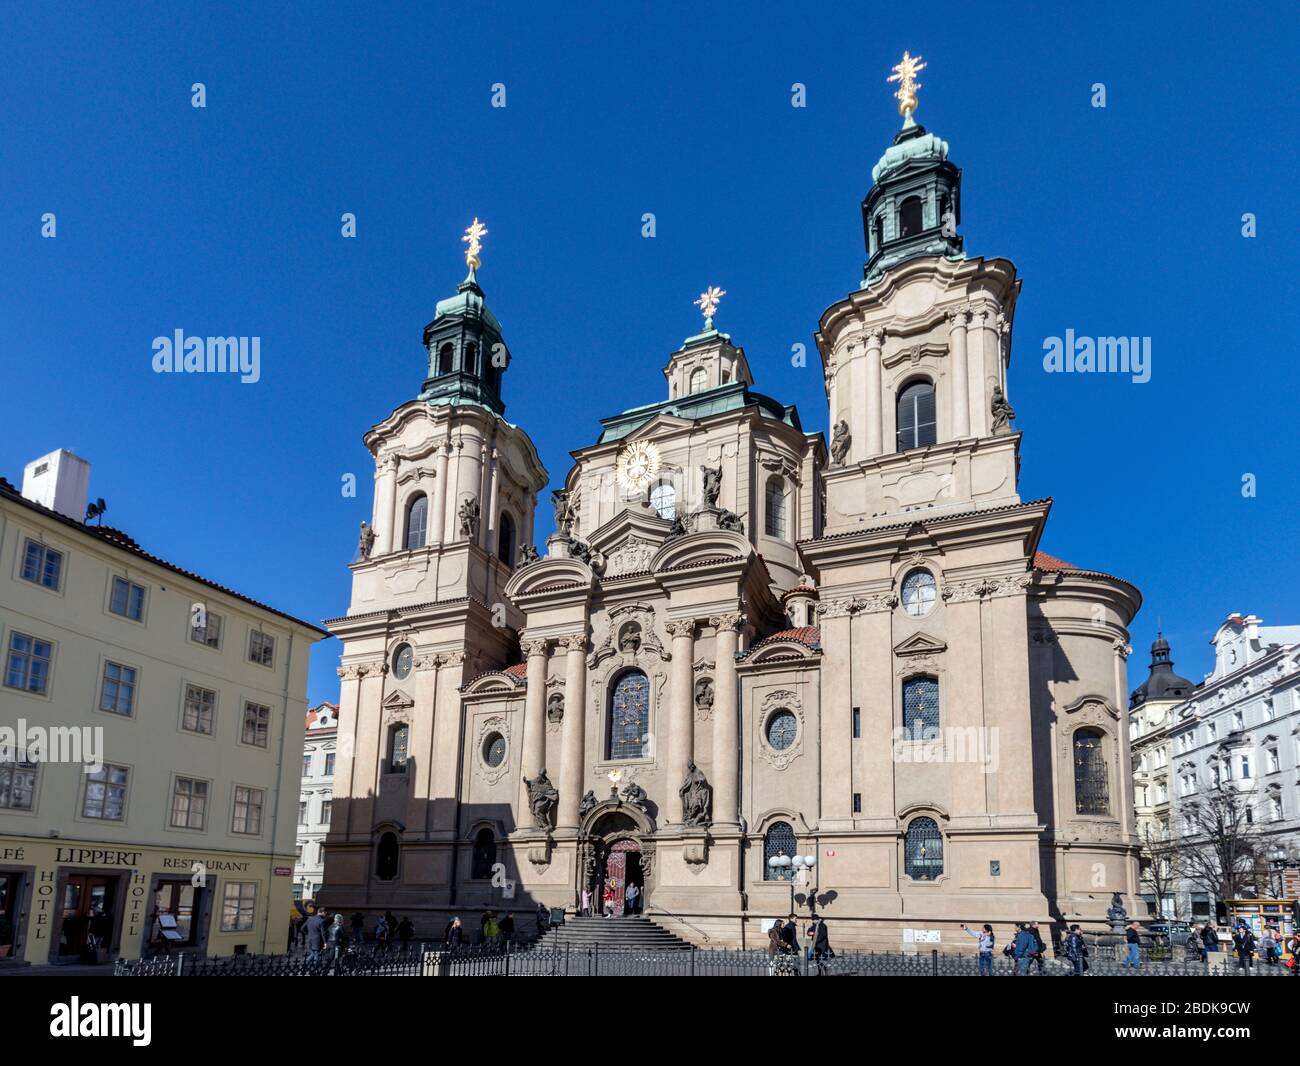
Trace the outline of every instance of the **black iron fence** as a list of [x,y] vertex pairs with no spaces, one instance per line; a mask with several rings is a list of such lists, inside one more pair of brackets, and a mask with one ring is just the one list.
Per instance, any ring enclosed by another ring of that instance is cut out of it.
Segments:
[[[850,952],[815,961],[801,954],[770,957],[764,951],[715,949],[651,950],[564,945],[505,947],[468,947],[450,951],[425,948],[384,952],[352,948],[338,955],[231,956],[216,958],[188,955],[116,962],[116,976],[703,976],[980,976],[980,960],[973,954],[866,952]],[[1088,976],[1291,976],[1283,966],[1256,965],[1241,971],[1235,957],[1213,954],[1205,961],[1143,959],[1137,967],[1095,951],[1088,960]],[[1030,960],[1027,976],[1074,976],[1076,966],[1066,958]],[[1016,975],[1016,960],[997,955],[985,965],[990,976]]]

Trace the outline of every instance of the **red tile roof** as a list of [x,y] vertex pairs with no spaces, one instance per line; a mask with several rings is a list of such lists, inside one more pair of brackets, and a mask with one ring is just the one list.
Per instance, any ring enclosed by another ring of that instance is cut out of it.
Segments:
[[502,672],[508,675],[519,678],[526,678],[527,670],[527,663],[521,663],[505,668]]
[[776,632],[757,642],[744,652],[740,657],[745,658],[763,647],[776,642],[792,642],[800,644],[812,650],[820,650],[820,628],[815,626],[804,626]]
[[1080,568],[1041,551],[1037,551],[1034,557],[1033,568],[1048,572],[1067,570],[1079,570]]

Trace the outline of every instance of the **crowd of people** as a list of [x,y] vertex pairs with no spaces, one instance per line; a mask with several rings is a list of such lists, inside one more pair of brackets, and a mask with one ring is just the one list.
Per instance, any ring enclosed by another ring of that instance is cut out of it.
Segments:
[[[1300,977],[1300,930],[1283,939],[1276,926],[1267,926],[1258,939],[1246,920],[1239,920],[1230,931],[1231,951],[1237,955],[1239,968],[1248,970],[1256,960],[1271,966],[1282,964]],[[1002,949],[1002,955],[1013,962],[1013,976],[1044,974],[1047,948],[1036,922],[1017,923],[1012,938]],[[1078,924],[1069,926],[1056,948],[1056,957],[1069,962],[1073,976],[1083,976],[1089,972],[1091,949]],[[1206,962],[1210,954],[1220,952],[1222,943],[1220,931],[1210,922],[1194,924],[1188,931],[1184,948],[1186,961]],[[992,977],[996,939],[992,926],[986,923],[978,930],[961,925],[962,931],[978,940],[978,974]],[[1142,965],[1144,936],[1140,923],[1133,919],[1124,930],[1124,949],[1120,959],[1121,968],[1138,968]]]
[[[798,918],[792,911],[785,919],[776,918],[768,928],[768,975],[781,975],[799,972],[790,964],[799,957],[801,951],[798,934]],[[806,961],[812,963],[815,975],[823,975],[826,971],[826,963],[835,956],[829,942],[829,931],[823,918],[814,912],[810,916],[806,932],[807,944],[803,951]]]

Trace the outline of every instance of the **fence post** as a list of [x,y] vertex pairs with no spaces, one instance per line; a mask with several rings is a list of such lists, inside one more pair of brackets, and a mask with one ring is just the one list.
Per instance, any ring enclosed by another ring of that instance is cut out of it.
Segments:
[[183,976],[185,952],[178,953],[175,976]]
[[932,949],[932,972],[934,976],[939,976],[939,953],[937,949]]
[[600,946],[598,941],[594,946],[594,957],[595,963],[594,972],[594,976],[599,976],[600,952]]
[[505,945],[504,976],[510,976],[510,958],[511,954],[510,947],[510,941],[507,937]]
[[571,945],[567,943],[565,945],[565,977],[570,976],[570,957]]
[[696,949],[694,944],[692,944],[690,950],[690,975],[695,977],[695,955]]

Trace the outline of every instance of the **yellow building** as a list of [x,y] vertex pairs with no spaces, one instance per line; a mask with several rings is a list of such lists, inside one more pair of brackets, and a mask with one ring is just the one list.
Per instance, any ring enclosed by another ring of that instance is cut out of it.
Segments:
[[282,950],[287,938],[309,649],[323,631],[148,554],[120,530],[83,523],[90,465],[61,450],[27,465],[22,491],[0,478],[0,965],[137,957],[167,949],[223,954]]

